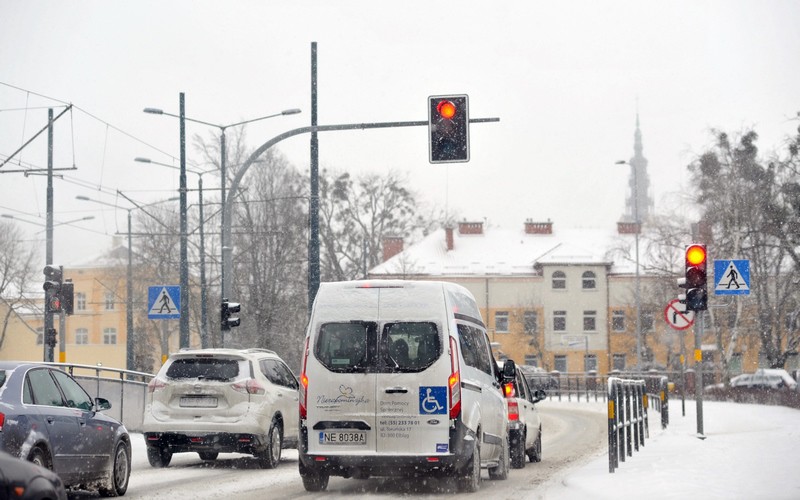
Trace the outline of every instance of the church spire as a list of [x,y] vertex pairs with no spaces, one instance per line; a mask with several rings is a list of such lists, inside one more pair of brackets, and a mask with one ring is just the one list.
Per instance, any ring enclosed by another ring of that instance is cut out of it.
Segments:
[[628,162],[631,168],[631,172],[629,180],[629,195],[626,201],[626,212],[623,219],[632,222],[644,222],[652,215],[653,209],[653,202],[650,193],[650,187],[649,176],[647,172],[647,166],[648,162],[643,153],[642,134],[641,134],[639,114],[637,109],[636,118],[636,126],[634,136],[634,155]]

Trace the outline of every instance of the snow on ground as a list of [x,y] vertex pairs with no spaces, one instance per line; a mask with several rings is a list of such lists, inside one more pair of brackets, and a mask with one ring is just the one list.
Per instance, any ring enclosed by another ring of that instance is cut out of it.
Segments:
[[[617,468],[614,473],[609,473],[608,453],[570,471],[550,484],[535,498],[556,499],[618,499],[633,498],[664,499],[800,499],[800,411],[784,407],[715,402],[703,402],[703,427],[705,439],[698,438],[695,401],[686,400],[686,415],[682,417],[681,400],[670,400],[670,422],[666,430],[661,430],[658,414],[650,411],[650,436],[642,447]],[[547,402],[550,404],[579,404],[573,403]]]

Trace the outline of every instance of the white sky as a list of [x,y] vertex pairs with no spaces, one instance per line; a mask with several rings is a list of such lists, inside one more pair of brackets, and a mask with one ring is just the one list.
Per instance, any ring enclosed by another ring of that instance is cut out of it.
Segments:
[[[624,211],[628,169],[613,162],[631,158],[637,106],[657,213],[673,207],[687,179],[686,165],[710,142],[710,127],[733,131],[755,126],[764,150],[773,149],[797,128],[800,39],[800,3],[793,1],[607,1],[549,2],[514,0],[504,2],[240,1],[2,1],[0,11],[0,158],[9,155],[46,123],[46,107],[69,101],[81,108],[56,123],[55,167],[78,166],[55,183],[56,222],[96,215],[91,227],[102,234],[61,227],[55,230],[55,263],[77,262],[108,248],[111,234],[126,232],[125,213],[74,199],[78,194],[130,206],[97,190],[120,190],[143,203],[177,195],[178,171],[132,162],[139,155],[170,164],[179,156],[177,119],[143,114],[142,108],[155,107],[178,114],[178,92],[186,92],[186,116],[222,125],[267,115],[289,108],[302,108],[301,115],[273,118],[248,127],[248,139],[253,148],[284,131],[310,124],[310,42],[318,42],[319,124],[427,120],[426,96],[443,93],[469,93],[471,117],[500,117],[501,122],[471,126],[471,162],[446,166],[427,163],[427,127],[320,134],[321,167],[357,172],[395,170],[408,175],[411,187],[428,203],[445,207],[465,218],[514,227],[526,219],[553,220],[557,226],[612,227]],[[0,177],[0,213],[45,215],[45,178],[3,173]],[[301,170],[309,166],[309,136],[292,137],[278,146]],[[46,167],[46,135],[22,152],[22,161]],[[187,123],[188,161],[201,161],[190,145],[193,134],[209,135],[217,129]],[[24,223],[32,238],[44,239],[39,227]],[[218,176],[205,176],[206,188],[217,186]],[[0,172],[19,167],[8,163]]]

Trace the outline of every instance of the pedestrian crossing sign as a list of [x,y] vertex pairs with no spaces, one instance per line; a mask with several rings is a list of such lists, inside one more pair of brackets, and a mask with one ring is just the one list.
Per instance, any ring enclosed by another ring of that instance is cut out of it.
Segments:
[[148,319],[180,319],[180,286],[158,285],[160,286],[150,286],[148,289]]
[[715,283],[714,292],[717,295],[750,295],[750,271],[749,260],[714,260],[714,279]]

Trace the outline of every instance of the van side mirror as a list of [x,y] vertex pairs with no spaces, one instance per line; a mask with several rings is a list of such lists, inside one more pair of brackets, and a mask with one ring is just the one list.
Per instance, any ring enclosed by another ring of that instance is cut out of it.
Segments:
[[502,376],[505,381],[511,381],[516,379],[516,367],[515,362],[511,359],[507,359],[504,363],[502,372]]

